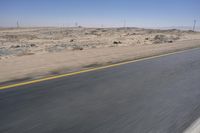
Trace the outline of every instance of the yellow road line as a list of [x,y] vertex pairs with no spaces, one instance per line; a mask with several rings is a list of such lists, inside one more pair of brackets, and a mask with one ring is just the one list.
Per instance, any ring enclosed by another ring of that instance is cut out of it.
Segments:
[[32,84],[41,82],[51,80],[60,78],[65,77],[76,75],[83,73],[99,70],[109,68],[118,66],[131,63],[147,60],[157,58],[166,56],[175,54],[180,53],[182,53],[186,51],[197,49],[200,49],[198,48],[193,48],[195,49],[184,50],[176,52],[167,53],[167,54],[160,55],[149,57],[144,58],[130,61],[126,61],[121,63],[118,63],[110,65],[94,68],[79,71],[66,74],[63,74],[55,76],[48,77],[40,79],[38,79],[30,81],[18,83],[5,86],[0,87],[0,90],[3,90],[11,88],[16,87]]

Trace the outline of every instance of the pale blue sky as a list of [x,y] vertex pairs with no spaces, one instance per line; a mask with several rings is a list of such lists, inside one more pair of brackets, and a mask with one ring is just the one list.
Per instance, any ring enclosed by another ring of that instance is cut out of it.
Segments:
[[16,26],[16,22],[19,21],[20,25],[23,26],[73,26],[75,22],[83,26],[99,26],[103,25],[108,27],[109,26],[123,26],[125,20],[128,26],[139,27],[158,27],[181,26],[192,26],[194,18],[195,19],[200,22],[200,0],[0,0],[0,26]]

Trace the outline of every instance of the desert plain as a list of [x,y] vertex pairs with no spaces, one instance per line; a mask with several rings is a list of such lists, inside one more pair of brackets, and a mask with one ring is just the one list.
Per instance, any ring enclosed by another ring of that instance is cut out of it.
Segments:
[[165,30],[136,28],[88,28],[78,27],[74,28],[54,27],[47,27],[43,28],[40,27],[36,28],[0,28],[0,83],[3,84],[8,81],[13,81],[21,79],[33,79],[62,73],[66,73],[115,63],[129,60],[133,60],[178,51],[200,47],[200,32],[186,31],[174,29]]

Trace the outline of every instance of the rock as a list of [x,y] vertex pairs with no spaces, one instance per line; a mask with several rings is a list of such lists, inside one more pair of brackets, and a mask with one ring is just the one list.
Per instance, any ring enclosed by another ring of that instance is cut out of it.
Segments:
[[74,45],[72,49],[75,50],[83,50],[83,47],[82,47],[75,45]]
[[123,42],[119,41],[114,41],[113,44],[121,44]]
[[36,47],[38,45],[34,44],[30,44],[30,47]]
[[173,43],[173,41],[171,40],[169,41],[167,42],[169,43]]
[[20,48],[20,45],[13,45],[9,48]]

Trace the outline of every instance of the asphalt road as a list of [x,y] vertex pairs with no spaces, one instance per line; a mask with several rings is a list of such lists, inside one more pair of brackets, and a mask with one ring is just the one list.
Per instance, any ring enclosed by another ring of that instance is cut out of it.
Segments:
[[14,88],[0,91],[0,133],[180,133],[190,126],[194,121],[200,117],[200,49],[196,49],[181,53],[134,63],[119,66],[72,76]]

